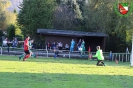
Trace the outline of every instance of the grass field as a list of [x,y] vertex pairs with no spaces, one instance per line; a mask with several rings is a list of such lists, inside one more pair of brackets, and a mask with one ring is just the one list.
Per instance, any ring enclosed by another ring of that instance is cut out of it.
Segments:
[[106,61],[107,66],[101,66],[99,67],[95,65],[96,63],[96,61],[86,60],[70,59],[58,58],[57,59],[51,58],[36,58],[38,59],[33,58],[29,58],[27,61],[23,62],[22,60],[18,60],[18,57],[16,56],[0,56],[0,88],[133,88],[133,67],[130,67],[130,63],[129,62],[125,62],[125,63],[120,62],[117,64],[114,62],[112,62]]

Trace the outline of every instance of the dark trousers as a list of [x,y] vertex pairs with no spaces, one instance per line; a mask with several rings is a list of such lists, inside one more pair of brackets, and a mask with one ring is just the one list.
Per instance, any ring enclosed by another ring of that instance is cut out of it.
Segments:
[[104,62],[102,61],[104,60],[98,60],[96,65],[99,66],[105,66]]
[[11,44],[7,43],[7,49],[9,55],[9,49],[10,45]]
[[55,51],[54,59],[55,58],[57,57],[59,52],[57,51]]

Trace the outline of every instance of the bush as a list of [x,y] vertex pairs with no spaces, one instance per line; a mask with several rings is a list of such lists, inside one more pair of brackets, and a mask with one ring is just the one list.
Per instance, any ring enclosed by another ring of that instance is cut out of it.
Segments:
[[7,28],[7,33],[8,39],[13,40],[13,37],[15,37],[15,26],[11,24],[11,26],[10,24]]
[[3,32],[4,31],[0,30],[0,36],[4,36]]

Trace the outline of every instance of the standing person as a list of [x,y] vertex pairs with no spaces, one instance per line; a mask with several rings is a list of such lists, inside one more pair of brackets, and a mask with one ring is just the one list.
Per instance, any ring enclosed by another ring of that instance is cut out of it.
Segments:
[[79,52],[80,50],[82,41],[81,40],[80,38],[77,45],[78,49]]
[[[97,57],[97,61],[98,60],[96,65],[99,66],[101,66],[102,63],[102,66],[105,66],[105,63],[103,62],[104,58],[102,50],[101,51],[100,46],[97,46],[96,49],[97,49],[96,53],[97,54],[92,57]],[[101,64],[100,65],[100,63],[101,63]]]
[[6,42],[8,54],[9,54],[9,50],[10,44],[11,43],[8,39],[7,37],[5,40]]
[[47,49],[50,50],[50,43],[47,44]]
[[73,52],[75,43],[74,39],[72,39],[70,48],[70,52]]
[[85,56],[85,42],[86,41],[82,40],[81,47],[82,48],[81,53],[81,57],[84,53]]
[[30,45],[29,47],[29,41],[30,37],[28,35],[24,42],[24,49],[25,55],[23,59],[23,61],[24,61],[30,57],[31,55],[31,53],[29,49]]
[[59,51],[58,45],[56,45],[56,47],[54,49],[54,57],[55,59],[58,55]]

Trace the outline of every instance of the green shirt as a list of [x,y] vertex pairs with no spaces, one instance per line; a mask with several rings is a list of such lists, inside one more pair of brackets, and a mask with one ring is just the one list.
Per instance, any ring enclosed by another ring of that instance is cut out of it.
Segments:
[[104,60],[104,56],[103,55],[102,50],[97,50],[96,55],[92,56],[95,57],[97,57],[99,61],[100,60]]

